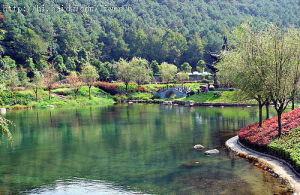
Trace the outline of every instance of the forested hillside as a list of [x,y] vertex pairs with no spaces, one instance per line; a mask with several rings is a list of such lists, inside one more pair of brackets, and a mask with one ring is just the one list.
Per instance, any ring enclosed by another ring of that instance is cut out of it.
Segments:
[[47,65],[46,61],[50,62],[54,61],[65,65],[57,69],[79,70],[82,63],[96,59],[105,62],[118,61],[120,57],[130,59],[135,56],[145,58],[149,61],[156,60],[160,63],[164,61],[178,65],[188,61],[194,69],[201,58],[208,62],[207,52],[219,49],[223,42],[222,38],[226,32],[243,22],[251,22],[255,24],[262,25],[268,21],[278,25],[288,27],[299,27],[300,6],[299,0],[171,0],[34,0],[1,0],[0,4],[1,14],[0,20],[1,24],[1,56],[6,63],[1,64],[14,64],[10,58],[16,61],[16,64],[30,68],[35,67],[40,69]]

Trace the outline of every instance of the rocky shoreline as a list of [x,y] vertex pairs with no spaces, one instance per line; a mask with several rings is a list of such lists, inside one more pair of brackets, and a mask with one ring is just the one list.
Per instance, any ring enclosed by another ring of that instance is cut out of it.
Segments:
[[236,155],[246,159],[251,162],[256,166],[260,167],[269,172],[275,177],[277,177],[283,180],[288,182],[289,184],[293,189],[295,195],[300,195],[300,174],[294,170],[290,164],[283,160],[276,157],[253,150],[245,146],[239,142],[238,136],[236,136],[226,141],[225,146],[236,153]]

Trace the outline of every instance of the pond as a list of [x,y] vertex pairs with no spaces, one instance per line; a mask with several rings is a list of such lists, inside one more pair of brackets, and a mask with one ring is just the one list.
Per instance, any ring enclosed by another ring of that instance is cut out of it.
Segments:
[[[14,122],[16,126],[13,130],[14,142],[10,145],[3,137],[0,149],[0,191],[7,193],[49,194],[110,194],[208,194],[272,194],[278,191],[279,181],[242,159],[236,157],[224,147],[225,141],[237,134],[239,128],[256,121],[257,115],[256,108],[220,108],[198,107],[193,108],[176,106],[134,104],[129,105],[124,104],[101,107],[87,107],[47,110],[32,110],[7,112],[6,117]],[[218,148],[221,154],[214,156],[204,156],[204,150]],[[192,146],[199,143],[207,147],[202,151],[195,151]]]

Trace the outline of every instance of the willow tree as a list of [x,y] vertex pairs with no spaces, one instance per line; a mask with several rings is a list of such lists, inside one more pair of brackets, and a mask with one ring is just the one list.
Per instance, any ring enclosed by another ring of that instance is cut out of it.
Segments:
[[292,99],[299,86],[299,68],[300,64],[299,59],[300,52],[299,47],[300,46],[299,31],[292,29],[280,29],[270,24],[265,30],[254,30],[244,24],[231,34],[230,39],[232,42],[232,48],[223,58],[218,68],[221,76],[232,82],[233,86],[240,89],[252,98],[257,99],[259,106],[259,124],[261,127],[262,121],[262,108],[263,104],[267,103],[271,100],[277,112],[278,120],[278,134],[280,137],[282,128],[281,121],[281,116],[284,111]]
[[264,60],[268,72],[266,82],[266,87],[269,94],[274,105],[274,107],[277,112],[278,120],[278,136],[281,136],[282,128],[281,120],[281,116],[290,102],[294,99],[295,91],[299,90],[300,63],[300,31],[295,29],[281,29],[275,26],[270,26],[266,31],[262,32],[260,36],[264,39],[264,44],[262,49],[265,53]]
[[220,81],[227,84],[240,90],[251,99],[255,99],[258,103],[259,109],[259,126],[263,125],[262,124],[262,109],[267,100],[269,95],[266,89],[265,81],[267,73],[265,70],[265,63],[261,63],[264,61],[263,56],[264,51],[260,49],[262,43],[258,34],[255,34],[247,25],[242,25],[237,28],[229,35],[231,43],[231,49],[226,53],[222,57],[221,61],[218,65]]

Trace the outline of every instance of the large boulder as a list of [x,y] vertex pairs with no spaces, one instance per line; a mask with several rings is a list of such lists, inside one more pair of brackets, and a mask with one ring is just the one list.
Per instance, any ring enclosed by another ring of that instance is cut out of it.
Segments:
[[205,148],[203,145],[199,144],[195,145],[192,147],[196,150],[201,150]]
[[219,154],[219,150],[215,149],[211,149],[213,150],[209,150],[204,153],[206,155],[214,155]]

